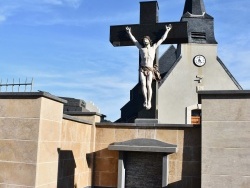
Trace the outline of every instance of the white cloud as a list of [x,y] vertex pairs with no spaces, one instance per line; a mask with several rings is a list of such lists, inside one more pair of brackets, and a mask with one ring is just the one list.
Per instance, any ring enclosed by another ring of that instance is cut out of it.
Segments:
[[83,0],[62,0],[62,1],[71,6],[75,8],[77,8],[81,5],[82,1]]
[[5,21],[6,20],[6,16],[2,15],[0,15],[0,23]]
[[57,5],[62,5],[62,1],[60,0],[42,0],[41,2],[48,4]]
[[0,23],[5,22],[8,18],[9,17],[10,17],[17,8],[17,7],[16,5],[8,4],[10,5],[6,4],[2,5],[1,4],[0,2]]
[[45,3],[45,4],[60,5],[69,6],[74,8],[78,8],[81,4],[83,0],[42,0],[41,2]]

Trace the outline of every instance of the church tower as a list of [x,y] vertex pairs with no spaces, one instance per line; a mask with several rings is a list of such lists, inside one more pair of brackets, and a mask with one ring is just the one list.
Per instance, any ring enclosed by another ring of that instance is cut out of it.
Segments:
[[171,46],[162,56],[159,61],[159,68],[163,79],[159,85],[158,98],[158,119],[159,123],[176,124],[192,124],[192,118],[200,115],[202,106],[198,102],[198,96],[197,92],[201,90],[241,90],[241,87],[217,55],[217,44],[214,33],[214,18],[206,13],[205,6],[203,0],[186,0],[181,21],[182,22],[188,22],[188,43],[182,44],[177,44],[177,48]]
[[206,13],[204,4],[203,0],[186,0],[186,1],[182,16],[181,21],[187,21],[188,23],[188,37],[189,43],[214,44],[218,44],[217,43],[214,36],[214,18],[208,14]]

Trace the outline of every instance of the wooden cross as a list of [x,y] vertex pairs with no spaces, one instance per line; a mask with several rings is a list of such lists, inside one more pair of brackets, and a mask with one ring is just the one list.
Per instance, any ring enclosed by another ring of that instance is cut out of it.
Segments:
[[[134,46],[134,44],[129,37],[126,31],[126,26],[130,27],[133,34],[138,41],[138,42],[142,44],[141,40],[142,40],[144,36],[149,36],[154,44],[162,37],[166,30],[165,26],[171,24],[172,28],[169,33],[167,39],[161,44],[173,44],[188,43],[187,22],[170,22],[158,23],[158,6],[157,1],[150,1],[146,2],[140,2],[140,24],[110,26],[110,41],[114,47],[123,46]],[[152,107],[149,111],[142,108],[143,98],[142,93],[140,96],[140,90],[131,93],[137,93],[138,97],[132,95],[132,98],[136,98],[137,102],[130,100],[130,104],[125,105],[121,110],[121,116],[124,114],[137,114],[137,118],[149,118],[158,119],[158,100],[157,102],[158,83],[153,81],[152,86],[153,93],[152,100]],[[156,56],[153,64],[158,64],[158,52],[156,52]],[[123,119],[128,119],[131,117],[120,117]],[[136,86],[134,89],[137,90],[136,88],[141,88]]]

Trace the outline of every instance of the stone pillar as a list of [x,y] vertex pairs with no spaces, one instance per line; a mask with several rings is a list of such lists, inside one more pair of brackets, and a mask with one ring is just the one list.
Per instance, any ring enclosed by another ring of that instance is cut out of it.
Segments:
[[43,92],[21,93],[0,93],[0,173],[0,180],[1,185],[8,187],[18,186],[23,187],[41,187],[56,186],[58,162],[58,156],[57,151],[53,149],[58,147],[59,143],[60,128],[62,119],[63,103],[65,101]]

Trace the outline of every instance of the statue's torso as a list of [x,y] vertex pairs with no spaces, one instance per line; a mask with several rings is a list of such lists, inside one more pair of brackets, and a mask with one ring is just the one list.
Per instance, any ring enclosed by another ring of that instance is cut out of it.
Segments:
[[155,54],[156,48],[155,50],[155,45],[148,47],[144,47],[140,49],[140,53],[141,59],[140,65],[143,66],[151,67],[151,68],[153,67],[153,63],[155,58]]

